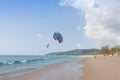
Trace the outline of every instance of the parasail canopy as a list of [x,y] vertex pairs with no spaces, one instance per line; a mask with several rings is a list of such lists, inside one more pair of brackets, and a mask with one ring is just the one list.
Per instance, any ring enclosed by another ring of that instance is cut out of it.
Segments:
[[63,39],[63,37],[61,33],[59,32],[54,32],[53,38],[55,39],[53,40],[56,40],[60,43],[62,43]]

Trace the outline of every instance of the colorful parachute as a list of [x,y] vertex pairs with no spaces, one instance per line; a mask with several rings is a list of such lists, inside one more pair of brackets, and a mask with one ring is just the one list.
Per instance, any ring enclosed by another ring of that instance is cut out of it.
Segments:
[[56,41],[57,39],[59,43],[62,43],[63,39],[62,35],[60,34],[62,33],[56,32],[55,32],[53,36],[53,37]]

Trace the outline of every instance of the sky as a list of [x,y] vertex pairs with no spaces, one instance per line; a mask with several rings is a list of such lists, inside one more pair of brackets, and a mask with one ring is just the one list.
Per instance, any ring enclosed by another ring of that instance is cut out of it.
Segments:
[[[101,48],[100,47],[104,45],[108,45],[111,47],[116,45],[120,45],[120,8],[120,0],[0,0],[0,55],[41,55],[52,52],[66,51],[76,49]],[[56,31],[60,32],[63,36],[64,39],[62,43],[60,44],[56,41],[53,39],[53,35]],[[45,48],[48,43],[50,44],[49,48]]]

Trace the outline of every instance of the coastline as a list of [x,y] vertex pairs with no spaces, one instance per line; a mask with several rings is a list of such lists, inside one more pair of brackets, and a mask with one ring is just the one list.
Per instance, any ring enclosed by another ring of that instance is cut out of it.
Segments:
[[120,78],[120,56],[97,56],[96,58],[92,55],[87,55],[86,58],[83,59],[79,58],[71,60],[61,62],[44,66],[40,67],[25,69],[11,73],[5,74],[0,75],[0,80],[119,80]]
[[80,80],[80,79],[83,75],[83,73],[81,69],[79,68],[83,67],[82,63],[84,59],[78,59],[80,58],[72,60],[62,62],[49,65],[43,66],[45,67],[40,67],[34,68],[23,70],[8,74],[2,75],[0,75],[0,80]]
[[80,80],[120,80],[120,56],[97,56],[96,59],[94,57],[88,58],[84,61],[84,67],[82,69],[84,73],[84,77],[83,75]]

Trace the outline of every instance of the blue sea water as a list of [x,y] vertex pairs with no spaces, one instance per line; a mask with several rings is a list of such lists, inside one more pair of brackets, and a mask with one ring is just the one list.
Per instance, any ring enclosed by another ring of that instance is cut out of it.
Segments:
[[50,55],[38,56],[34,56],[30,55],[32,56],[18,55],[20,56],[16,55],[18,56],[14,55],[6,55],[8,56],[3,55],[5,56],[0,56],[0,74],[7,73],[14,71],[25,69],[32,68],[36,67],[41,66],[47,65],[60,62],[73,59],[80,57],[78,56],[73,56],[59,55],[60,56],[56,55]]

